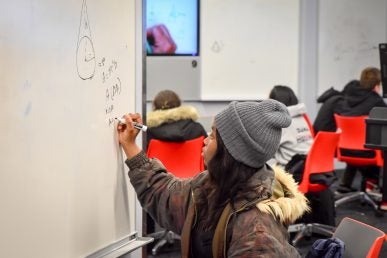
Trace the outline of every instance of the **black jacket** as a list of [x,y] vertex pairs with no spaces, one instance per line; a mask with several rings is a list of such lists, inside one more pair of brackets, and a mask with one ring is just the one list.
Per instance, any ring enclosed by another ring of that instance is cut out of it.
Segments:
[[381,97],[376,92],[362,88],[358,80],[352,80],[344,87],[343,91],[340,92],[332,88],[329,89],[320,96],[317,100],[318,103],[323,103],[318,113],[313,125],[316,135],[318,131],[336,131],[337,127],[334,118],[335,113],[347,116],[355,116],[368,115],[372,108],[378,106],[385,107],[386,105]]
[[336,126],[334,118],[334,113],[340,112],[340,107],[344,99],[344,93],[337,91],[332,87],[324,92],[317,100],[318,103],[323,103],[319,110],[313,125],[315,133],[316,135],[320,131],[336,131]]
[[373,107],[385,107],[387,106],[384,101],[382,97],[380,96],[374,91],[362,88],[359,83],[354,87],[349,89],[345,96],[341,109],[338,113],[344,116],[357,116],[368,115]]
[[198,118],[198,114],[195,108],[191,106],[181,106],[179,107],[165,110],[161,110],[153,111],[147,114],[147,124],[148,128],[147,133],[147,143],[148,145],[151,139],[157,139],[166,141],[170,141],[179,142],[193,139],[202,136],[207,137],[207,133],[202,125],[196,121]]

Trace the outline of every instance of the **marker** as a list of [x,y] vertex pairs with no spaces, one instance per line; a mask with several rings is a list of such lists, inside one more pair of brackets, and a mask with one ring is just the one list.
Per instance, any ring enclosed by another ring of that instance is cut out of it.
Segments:
[[[142,130],[140,131],[146,132],[147,130],[147,126],[136,122],[133,122],[133,126],[137,129]],[[116,118],[118,117],[114,118],[120,122],[118,123],[127,124],[125,119],[123,118]]]

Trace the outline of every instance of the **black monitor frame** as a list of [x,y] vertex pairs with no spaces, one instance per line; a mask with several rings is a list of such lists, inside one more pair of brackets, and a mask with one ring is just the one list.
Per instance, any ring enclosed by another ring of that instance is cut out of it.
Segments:
[[380,43],[379,46],[380,65],[381,74],[381,78],[383,90],[383,98],[387,98],[387,43]]

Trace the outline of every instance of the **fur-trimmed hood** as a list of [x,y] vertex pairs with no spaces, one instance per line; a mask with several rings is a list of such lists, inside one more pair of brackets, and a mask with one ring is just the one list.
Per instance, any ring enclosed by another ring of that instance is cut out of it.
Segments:
[[271,214],[277,218],[283,223],[288,225],[292,223],[306,212],[309,212],[310,210],[307,199],[303,193],[299,192],[298,185],[295,181],[291,174],[287,173],[281,168],[275,165],[273,168],[275,175],[275,179],[273,182],[273,192],[272,197],[268,199],[260,202],[256,205],[259,210],[263,212]]
[[173,122],[181,120],[190,119],[194,121],[196,121],[199,117],[198,111],[192,106],[181,106],[175,108],[163,110],[158,110],[150,112],[147,115],[147,126],[150,127],[156,127],[162,125],[160,124],[166,123]]

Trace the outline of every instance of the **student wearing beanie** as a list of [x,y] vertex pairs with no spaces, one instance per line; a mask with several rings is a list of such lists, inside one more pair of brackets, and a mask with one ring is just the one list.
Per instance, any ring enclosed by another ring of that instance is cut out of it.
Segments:
[[195,257],[301,257],[296,249],[288,243],[287,226],[301,216],[309,208],[304,195],[299,192],[293,178],[280,169],[274,170],[265,163],[272,158],[278,147],[283,129],[290,125],[291,118],[285,105],[275,100],[262,100],[254,102],[232,102],[215,116],[211,134],[204,141],[203,155],[207,170],[190,179],[179,179],[168,173],[162,163],[156,159],[149,159],[134,141],[139,131],[130,125],[134,122],[143,122],[139,114],[129,114],[124,116],[128,125],[119,124],[117,129],[119,141],[127,157],[126,163],[129,168],[129,177],[142,206],[162,227],[173,231],[181,236],[181,254],[182,258]]

